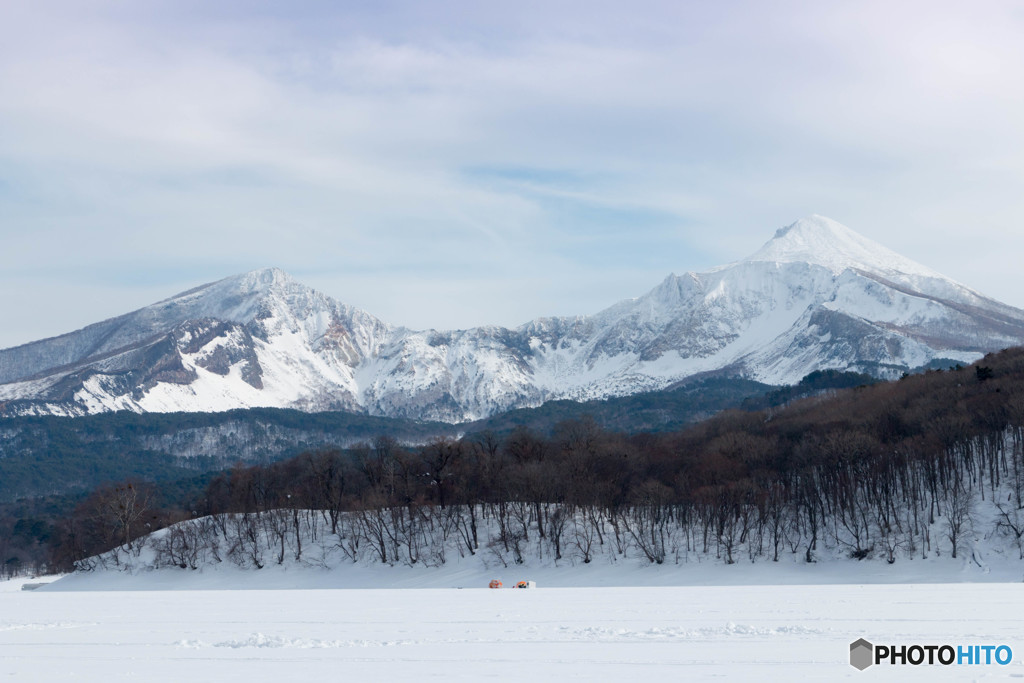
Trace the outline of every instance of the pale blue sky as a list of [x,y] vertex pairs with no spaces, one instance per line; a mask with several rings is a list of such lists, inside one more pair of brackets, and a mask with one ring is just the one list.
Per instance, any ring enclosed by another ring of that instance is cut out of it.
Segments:
[[1024,307],[1024,190],[1024,16],[1016,3],[614,2],[365,2],[60,2],[7,0],[0,7],[0,348],[62,333],[230,274],[271,265],[392,323],[419,328],[521,323],[538,315],[588,314],[653,287],[669,273],[704,269],[747,256],[782,226],[811,213],[827,215],[879,242],[1005,302]]

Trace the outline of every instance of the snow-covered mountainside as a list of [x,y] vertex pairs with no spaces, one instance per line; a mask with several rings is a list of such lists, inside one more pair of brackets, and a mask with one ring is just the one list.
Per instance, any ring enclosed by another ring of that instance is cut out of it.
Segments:
[[461,421],[558,398],[591,399],[659,389],[701,373],[720,372],[772,383],[792,383],[817,369],[849,369],[889,377],[939,358],[969,362],[986,352],[1024,343],[1024,311],[993,301],[826,218],[813,215],[783,229],[750,258],[706,272],[671,275],[645,296],[621,302],[593,316],[539,319],[513,329],[486,327],[455,331],[414,331],[388,324],[304,286],[277,269],[255,271],[202,286],[146,308],[62,336],[0,351],[0,414],[81,414],[123,409],[138,411],[211,411],[260,406],[292,407],[310,411],[345,409],[390,416]]

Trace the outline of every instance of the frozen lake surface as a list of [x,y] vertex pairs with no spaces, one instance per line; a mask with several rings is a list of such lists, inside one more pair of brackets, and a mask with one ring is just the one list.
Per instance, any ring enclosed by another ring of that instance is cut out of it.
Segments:
[[[949,584],[540,588],[536,590],[440,589],[85,591],[17,591],[18,582],[7,582],[0,591],[0,681],[118,681],[465,680],[823,680],[1006,680],[1024,677],[1024,583]],[[1008,644],[1015,658],[1008,666],[877,666],[862,673],[848,665],[849,643],[862,637],[879,644]]]

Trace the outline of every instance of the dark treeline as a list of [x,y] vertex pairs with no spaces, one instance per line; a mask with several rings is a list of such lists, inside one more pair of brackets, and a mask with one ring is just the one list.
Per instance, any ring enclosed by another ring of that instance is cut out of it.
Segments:
[[558,423],[588,415],[608,430],[629,432],[678,430],[776,387],[741,379],[705,378],[668,390],[586,402],[555,400],[534,408],[517,409],[474,422],[459,425],[366,415],[348,412],[307,413],[292,409],[257,408],[213,413],[135,413],[124,411],[74,417],[44,416],[0,417],[0,505],[28,498],[84,493],[106,483],[131,478],[161,482],[192,477],[198,472],[218,470],[237,462],[267,463],[323,447],[344,447],[385,434],[405,443],[424,443],[435,437],[487,430],[504,436],[520,425],[548,435]]
[[82,548],[74,549],[68,542],[83,535],[83,530],[88,528],[88,548],[93,551],[113,547],[124,540],[124,536],[110,536],[114,523],[102,513],[120,490],[137,491],[141,497],[144,519],[128,528],[132,538],[186,518],[190,515],[188,501],[200,499],[215,473],[207,473],[158,483],[135,480],[117,485],[110,484],[95,489],[90,493],[75,493],[24,499],[0,505],[0,578],[22,574],[32,574],[71,569],[75,560],[82,556]]
[[98,486],[130,477],[161,482],[191,478],[200,472],[218,470],[237,461],[262,462],[293,456],[307,450],[331,444],[345,446],[386,433],[405,441],[422,442],[434,436],[456,433],[453,425],[339,412],[310,413],[289,409],[256,408],[215,413],[135,413],[124,411],[75,417],[37,416],[0,418],[0,505],[26,498],[85,493]]
[[[820,370],[807,374],[797,385],[787,386],[744,399],[740,407],[746,410],[762,410],[781,406],[802,398],[824,394],[833,390],[870,385],[882,381],[877,378],[862,373],[833,370]],[[951,367],[957,365],[950,362]]]
[[[588,563],[599,547],[661,563],[703,553],[729,563],[744,559],[778,560],[781,553],[796,553],[811,563],[821,547],[838,549],[857,559],[880,554],[889,561],[933,554],[959,555],[968,533],[1001,533],[1024,558],[1024,516],[1021,502],[1024,474],[1024,349],[992,354],[974,366],[905,377],[899,381],[846,390],[762,411],[725,413],[678,433],[627,435],[606,431],[589,419],[562,422],[546,437],[522,427],[503,437],[483,432],[459,440],[442,438],[418,448],[406,448],[386,436],[347,451],[320,450],[266,466],[239,466],[214,478],[189,505],[167,510],[150,504],[156,494],[138,486],[111,487],[90,496],[57,530],[57,559],[65,565],[114,546],[129,551],[140,535],[178,519],[208,519],[183,527],[162,542],[168,563],[188,567],[213,541],[238,563],[253,566],[302,554],[302,539],[314,538],[383,563],[444,562],[438,536],[464,554],[491,552],[503,562],[519,562],[531,551]],[[980,530],[975,510],[983,502],[995,511]]]
[[[550,435],[560,422],[591,418],[605,429],[625,433],[678,431],[724,410],[737,407],[780,388],[741,378],[708,376],[690,379],[663,390],[582,402],[567,400],[551,400],[538,407],[515,409],[459,426],[462,433],[490,431],[504,438],[515,428],[525,426],[538,433]],[[848,382],[850,373],[837,373],[844,376],[841,381]],[[760,408],[752,404],[750,409]]]

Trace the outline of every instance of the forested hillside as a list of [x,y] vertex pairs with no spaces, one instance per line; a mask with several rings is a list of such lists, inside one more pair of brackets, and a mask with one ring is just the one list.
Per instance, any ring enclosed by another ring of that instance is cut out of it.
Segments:
[[83,492],[101,484],[134,478],[151,481],[168,481],[219,470],[236,463],[267,463],[321,447],[344,448],[385,435],[407,444],[421,444],[438,437],[487,431],[502,435],[524,425],[541,434],[549,434],[559,422],[589,416],[605,429],[628,432],[677,430],[774,388],[748,380],[716,378],[696,381],[676,389],[592,402],[552,401],[537,408],[517,410],[482,421],[457,425],[378,417],[346,412],[309,413],[286,409],[261,408],[213,413],[144,413],[120,412],[78,417],[41,416],[0,419],[0,504],[27,497]]
[[[503,439],[486,432],[462,440],[436,439],[423,448],[406,449],[390,438],[346,452],[321,450],[267,466],[239,467],[214,479],[184,517],[215,516],[180,528],[193,535],[179,539],[192,549],[224,548],[218,559],[257,566],[245,558],[256,542],[261,559],[301,554],[301,538],[317,537],[336,548],[351,548],[385,563],[438,561],[437,546],[459,538],[464,553],[497,552],[505,561],[518,562],[527,551],[587,561],[590,551],[610,545],[659,564],[696,551],[730,563],[745,557],[772,561],[785,551],[813,562],[821,548],[841,548],[853,558],[880,556],[891,562],[937,554],[957,557],[971,535],[997,536],[1024,555],[1021,495],[1024,484],[1024,351],[1017,349],[987,356],[975,366],[906,377],[899,381],[839,391],[756,412],[731,411],[676,433],[630,435],[606,431],[590,420],[563,422],[549,438],[522,427]],[[93,494],[61,527],[58,544],[66,560],[83,558],[112,546],[130,554],[150,515],[174,518],[142,506],[138,492],[121,487]],[[139,513],[129,517],[110,513],[128,506]],[[981,504],[990,510],[983,518],[975,514]]]
[[453,425],[376,417],[345,412],[307,413],[295,410],[258,408],[217,413],[108,413],[74,418],[47,416],[0,419],[0,503],[20,498],[88,490],[101,484],[133,478],[155,481],[172,480],[221,469],[237,462],[268,462],[325,446],[343,448],[385,433],[406,443],[421,443],[438,436],[455,434]]

